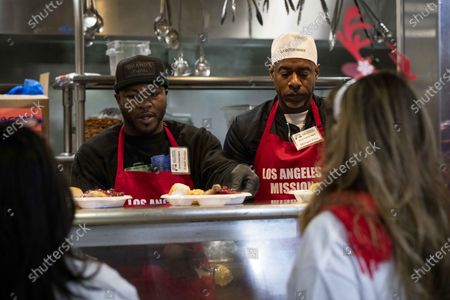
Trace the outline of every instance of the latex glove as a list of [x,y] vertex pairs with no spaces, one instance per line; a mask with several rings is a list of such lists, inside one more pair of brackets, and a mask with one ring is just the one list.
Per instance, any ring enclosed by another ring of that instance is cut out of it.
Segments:
[[242,164],[238,164],[232,171],[230,175],[231,177],[231,183],[230,187],[238,191],[243,192],[249,192],[254,196],[258,189],[259,185],[259,180],[258,176],[254,173],[248,165]]

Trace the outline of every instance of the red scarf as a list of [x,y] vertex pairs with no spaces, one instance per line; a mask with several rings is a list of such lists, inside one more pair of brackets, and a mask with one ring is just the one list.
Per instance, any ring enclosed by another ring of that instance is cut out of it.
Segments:
[[[351,195],[359,201],[358,205],[344,205],[334,204],[326,207],[326,210],[330,210],[342,223],[345,227],[352,252],[351,254],[356,256],[363,273],[367,272],[371,278],[374,272],[377,268],[379,263],[390,259],[392,252],[392,241],[390,236],[381,222],[381,219],[378,212],[378,208],[372,197],[366,193],[360,193]],[[369,222],[373,223],[372,234],[369,226]],[[374,217],[369,221],[366,216],[367,214]]]

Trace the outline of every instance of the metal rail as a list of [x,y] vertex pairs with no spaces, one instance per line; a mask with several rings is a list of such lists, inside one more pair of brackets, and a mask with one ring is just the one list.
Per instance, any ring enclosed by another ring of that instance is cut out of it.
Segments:
[[246,220],[269,219],[275,219],[292,218],[297,219],[300,214],[306,206],[305,204],[275,205],[251,205],[228,206],[220,207],[202,207],[198,206],[182,207],[148,208],[125,208],[103,209],[82,209],[77,211],[74,224],[99,225],[138,224],[184,223],[189,222],[218,221]]
[[[84,74],[85,59],[84,46],[85,47],[83,29],[83,0],[73,0],[74,10],[75,43],[75,70],[77,74]],[[81,84],[76,84],[75,86],[76,122],[76,150],[84,143],[84,134],[85,128],[84,124],[85,114],[85,101],[86,97],[85,92],[85,86]],[[71,129],[64,128],[65,137],[64,146],[69,147],[70,143],[69,139],[71,139]],[[63,150],[67,154],[72,153],[72,149],[68,148]],[[69,107],[64,107],[64,111],[71,114]],[[63,99],[63,103],[69,103],[69,99]],[[64,125],[67,125],[65,120]]]
[[[169,84],[171,89],[251,89],[255,88],[260,89],[273,89],[273,81],[267,76],[244,76],[222,77],[196,77],[190,76],[188,77],[168,77]],[[102,75],[98,76],[90,75],[82,75],[80,76],[75,76],[72,81],[64,85],[63,88],[79,85],[84,85],[86,89],[108,89],[112,90],[113,84],[114,86],[115,77],[110,75]],[[329,89],[348,79],[348,77],[319,77],[316,83],[316,89]],[[54,88],[62,88],[59,86],[54,84]]]

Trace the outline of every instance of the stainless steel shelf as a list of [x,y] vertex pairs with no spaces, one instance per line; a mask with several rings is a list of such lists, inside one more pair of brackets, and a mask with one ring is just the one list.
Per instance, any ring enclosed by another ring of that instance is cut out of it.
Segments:
[[[192,76],[184,77],[172,77],[168,77],[169,84],[171,89],[229,89],[233,90],[238,89],[274,89],[273,83],[269,76],[247,76],[225,77],[196,77]],[[78,76],[75,76],[71,82],[66,84],[62,87],[55,84],[52,86],[57,89],[73,87],[77,84],[84,85],[86,89],[112,89],[115,81],[115,77],[110,75],[102,75],[98,76],[90,75],[82,75]],[[316,89],[328,89],[333,87],[340,83],[344,82],[349,77],[319,77],[316,83]]]

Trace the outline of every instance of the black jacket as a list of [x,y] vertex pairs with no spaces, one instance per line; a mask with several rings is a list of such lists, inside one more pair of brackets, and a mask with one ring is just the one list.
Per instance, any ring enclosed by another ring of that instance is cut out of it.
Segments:
[[[254,161],[256,152],[261,138],[269,115],[275,100],[275,99],[264,102],[253,109],[236,117],[228,130],[224,144],[224,150],[225,156],[229,158],[252,166]],[[284,114],[278,109],[270,132],[276,134],[285,141],[289,141],[289,132],[287,123]],[[313,99],[318,107],[323,126],[325,126],[325,118],[326,114],[325,101],[322,97],[313,96]],[[309,110],[306,117],[304,129],[315,126],[312,110]],[[296,125],[289,124],[290,133],[295,134],[301,130]]]
[[[173,121],[166,121],[171,132],[180,147],[188,147],[191,175],[195,188],[207,189],[216,183],[223,184],[229,184],[229,175],[237,163],[224,157],[219,140],[204,128],[199,128]],[[97,188],[108,189],[114,187],[117,165],[117,148],[120,125],[117,125],[92,138],[82,145],[76,154],[72,170],[72,185],[85,190]],[[142,157],[149,157],[155,155],[169,153],[169,142],[164,132],[153,137],[135,137],[125,136],[125,147],[124,168],[129,167],[135,162],[140,161]]]

